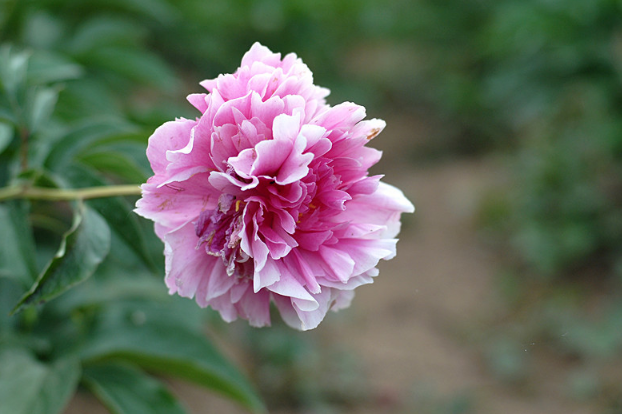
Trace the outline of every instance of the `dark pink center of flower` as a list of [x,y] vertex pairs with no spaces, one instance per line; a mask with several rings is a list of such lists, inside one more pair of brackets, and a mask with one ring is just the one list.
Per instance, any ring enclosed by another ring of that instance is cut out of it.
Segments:
[[198,238],[197,248],[204,244],[206,252],[211,255],[221,257],[227,269],[227,274],[242,277],[250,277],[253,273],[253,264],[249,257],[242,252],[239,246],[241,240],[239,235],[242,224],[242,215],[241,200],[236,200],[234,196],[227,194],[222,194],[219,199],[219,204],[217,210],[210,210],[201,212],[195,226],[196,234]]

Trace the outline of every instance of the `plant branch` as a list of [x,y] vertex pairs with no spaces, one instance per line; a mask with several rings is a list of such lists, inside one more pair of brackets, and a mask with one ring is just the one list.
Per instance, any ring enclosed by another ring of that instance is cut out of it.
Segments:
[[60,201],[81,200],[119,196],[141,195],[141,188],[137,185],[118,185],[116,186],[104,186],[75,189],[59,189],[38,187],[22,186],[17,186],[0,188],[0,201],[12,199],[31,199],[55,201]]

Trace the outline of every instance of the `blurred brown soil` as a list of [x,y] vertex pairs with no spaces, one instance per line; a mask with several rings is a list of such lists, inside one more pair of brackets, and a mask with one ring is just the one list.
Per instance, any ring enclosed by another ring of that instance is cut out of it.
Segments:
[[[495,294],[494,279],[501,266],[494,254],[478,239],[474,220],[480,196],[492,185],[502,184],[503,165],[494,159],[459,159],[418,163],[411,158],[429,131],[414,117],[387,119],[389,127],[371,143],[384,151],[383,159],[374,172],[386,174],[385,181],[401,188],[417,207],[416,214],[405,216],[396,259],[381,264],[380,275],[372,285],[359,288],[352,307],[336,315],[331,313],[320,327],[309,334],[329,343],[350,350],[360,362],[370,394],[362,404],[354,404],[337,411],[350,414],[463,412],[489,414],[586,414],[595,412],[595,408],[569,399],[560,386],[565,368],[556,358],[538,357],[538,376],[533,384],[520,386],[499,382],[486,366],[481,351],[490,323],[504,307]],[[197,387],[179,382],[171,382],[175,391],[193,414],[213,413],[236,414],[246,412],[234,404]],[[94,408],[91,398],[79,396],[64,414],[105,413],[104,409]],[[438,406],[462,396],[468,399],[471,409],[467,411],[438,411]],[[278,409],[274,413],[291,414],[295,412]],[[534,352],[534,347],[526,346],[525,352]],[[244,355],[238,357],[243,364]]]

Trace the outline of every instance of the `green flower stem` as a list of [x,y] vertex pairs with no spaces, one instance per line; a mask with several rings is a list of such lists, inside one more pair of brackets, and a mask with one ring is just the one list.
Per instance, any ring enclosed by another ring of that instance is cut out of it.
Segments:
[[74,189],[60,189],[36,187],[24,186],[19,186],[0,188],[0,201],[12,199],[31,199],[55,201],[62,201],[81,200],[119,196],[124,196],[141,195],[141,188],[137,185],[118,185],[116,186],[104,186]]

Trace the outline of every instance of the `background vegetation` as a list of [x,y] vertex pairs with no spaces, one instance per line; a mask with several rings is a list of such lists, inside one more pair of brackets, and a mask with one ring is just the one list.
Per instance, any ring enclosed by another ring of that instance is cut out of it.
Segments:
[[[117,183],[141,183],[150,173],[144,154],[146,138],[156,126],[177,116],[195,116],[183,96],[197,90],[197,81],[233,70],[254,40],[284,53],[295,51],[313,69],[317,83],[332,89],[331,103],[350,100],[367,106],[373,112],[426,119],[436,136],[411,155],[413,163],[445,158],[502,156],[507,167],[509,184],[481,200],[481,232],[506,260],[508,271],[499,276],[500,293],[514,311],[529,315],[518,328],[507,316],[490,328],[500,333],[487,356],[492,372],[511,383],[528,377],[520,351],[507,346],[509,340],[542,339],[551,349],[582,361],[572,391],[589,399],[605,391],[610,412],[620,409],[622,390],[606,372],[606,363],[622,351],[622,89],[622,3],[615,0],[381,0],[240,0],[218,1],[190,0],[0,0],[0,187],[25,181],[47,187],[77,187]],[[36,246],[36,252],[14,245],[6,236],[0,245],[0,305],[8,310],[55,252],[64,232],[71,227],[72,217],[92,214],[63,203],[35,202],[2,202],[0,209],[3,234],[18,234],[31,225],[35,228],[28,246]],[[142,273],[148,279],[163,272],[158,243],[142,221],[130,219],[131,202],[118,198],[107,203],[91,202],[87,207],[112,229],[112,252],[97,275],[101,283],[111,283],[122,272]],[[291,380],[262,393],[295,406],[314,404],[323,399],[321,375],[296,356],[314,345],[279,331],[248,333],[259,338],[257,375],[284,375]],[[80,330],[90,318],[105,318],[94,303],[80,304],[80,294],[71,292],[75,299],[51,304],[50,316],[70,312],[79,321],[65,329]],[[57,334],[40,333],[47,340],[29,344],[26,358],[53,359]],[[35,332],[43,321],[25,313],[19,323],[7,318],[4,309],[0,317],[0,330],[10,325],[16,332]],[[365,385],[344,380],[352,388],[326,399],[341,404]],[[88,368],[82,381],[92,384],[107,374],[98,368]],[[576,333],[573,341],[559,341],[559,329]],[[18,154],[25,136],[29,141],[29,157]],[[271,337],[289,346],[275,353]],[[133,248],[133,254],[115,246],[125,243]]]

